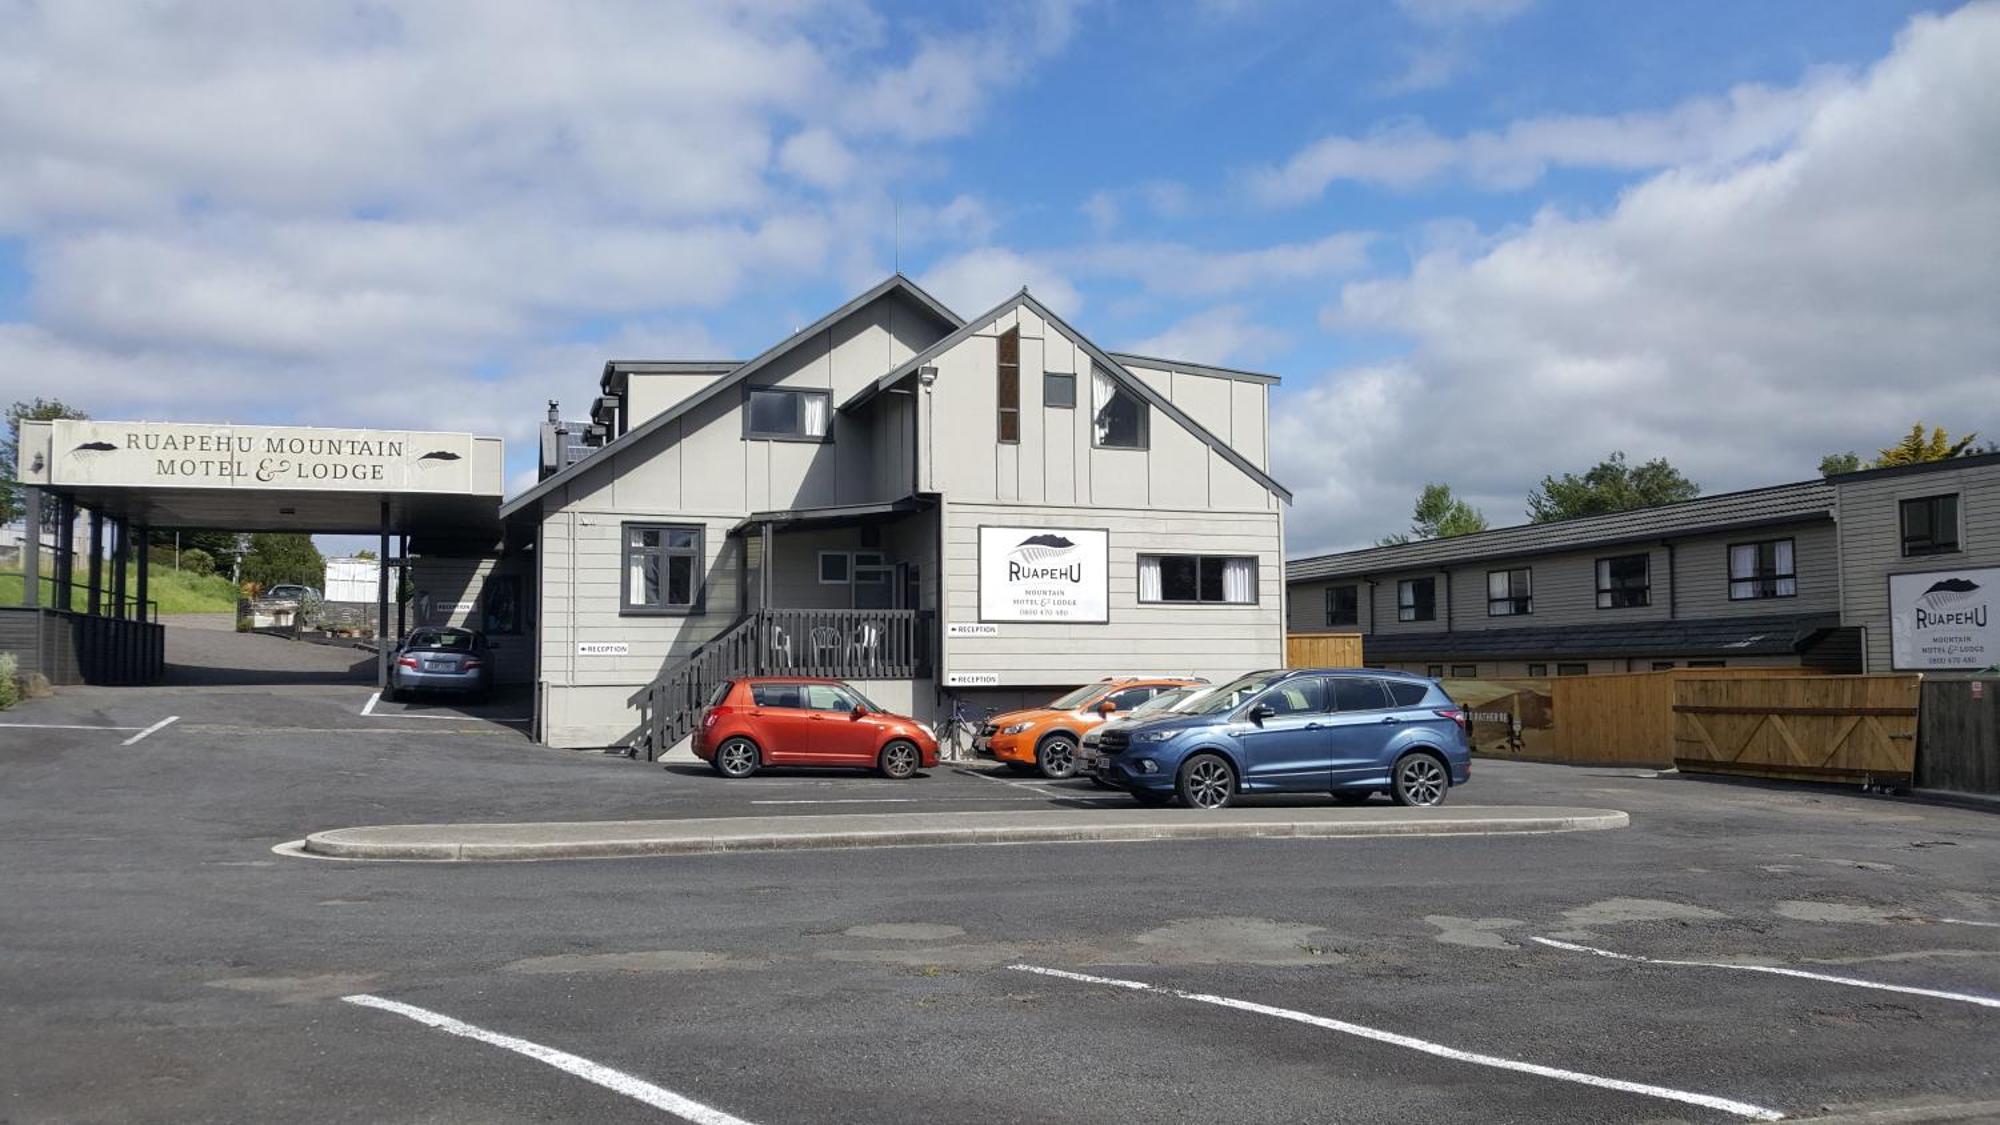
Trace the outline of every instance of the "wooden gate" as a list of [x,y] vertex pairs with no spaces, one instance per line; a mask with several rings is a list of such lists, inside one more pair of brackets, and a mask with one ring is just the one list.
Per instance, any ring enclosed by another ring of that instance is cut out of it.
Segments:
[[1361,634],[1288,634],[1286,640],[1287,668],[1336,667],[1360,667],[1363,663]]
[[1801,780],[1842,781],[1908,786],[1913,781],[1921,679],[1917,674],[1684,680],[1675,685],[1675,765],[1683,771]]
[[1923,683],[1921,733],[1916,770],[1918,787],[1973,794],[2000,795],[2000,679],[1945,680],[1934,678]]

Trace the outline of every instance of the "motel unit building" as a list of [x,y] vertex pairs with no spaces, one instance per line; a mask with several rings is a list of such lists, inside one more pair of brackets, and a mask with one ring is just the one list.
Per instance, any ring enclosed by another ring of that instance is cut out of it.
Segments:
[[1268,375],[1104,351],[1025,290],[968,321],[898,274],[746,361],[676,360],[607,363],[588,423],[550,422],[543,435],[543,479],[501,507],[508,543],[533,562],[535,708],[540,739],[567,748],[679,740],[717,677],[755,673],[839,675],[886,708],[931,719],[953,698],[974,709],[1015,705],[1108,675],[1173,673],[1218,679],[1284,662],[1283,512],[1291,497],[1268,473]]

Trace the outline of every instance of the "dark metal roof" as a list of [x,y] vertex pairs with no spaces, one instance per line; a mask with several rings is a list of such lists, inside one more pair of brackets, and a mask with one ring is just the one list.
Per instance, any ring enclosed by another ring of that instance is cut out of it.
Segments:
[[[635,426],[602,447],[606,450],[635,443],[727,390],[738,385],[763,368],[870,303],[893,292],[900,292],[937,317],[941,323],[955,329],[964,323],[954,313],[903,275],[898,272],[752,359],[716,379],[677,404]],[[599,458],[593,457],[539,482],[519,496],[502,505],[500,517],[507,518],[595,465]]]
[[1744,656],[1790,655],[1822,631],[1839,626],[1838,613],[1716,619],[1637,622],[1425,633],[1376,633],[1363,636],[1364,660],[1371,661],[1627,658],[1631,657]]
[[1479,560],[1494,560],[1770,525],[1832,519],[1833,487],[1825,481],[1815,480],[1699,498],[1655,507],[1547,523],[1520,525],[1456,537],[1322,555],[1287,561],[1287,582],[1420,570]]
[[1288,504],[1293,499],[1292,494],[1267,473],[1185,413],[1033,297],[1026,288],[979,316],[973,317],[951,333],[900,364],[841,404],[842,411],[855,409],[915,373],[920,368],[1014,308],[1025,306],[1076,342],[1119,381]]
[[912,494],[892,501],[757,512],[750,514],[731,528],[729,535],[738,535],[768,523],[778,530],[802,526],[834,527],[878,522],[933,507],[937,503],[934,495]]
[[1281,377],[1276,375],[1208,364],[1114,351],[1109,354],[1123,363],[1160,370],[1181,371],[1276,385],[1282,382]]
[[2000,465],[2000,452],[1965,456],[1936,461],[1860,470],[1827,478],[1831,481],[1842,484],[1870,479]]

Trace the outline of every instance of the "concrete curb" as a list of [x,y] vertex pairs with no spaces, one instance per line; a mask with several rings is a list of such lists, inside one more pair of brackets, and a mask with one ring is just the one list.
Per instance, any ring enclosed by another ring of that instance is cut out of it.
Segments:
[[1209,815],[1176,810],[967,813],[760,817],[647,821],[346,827],[312,834],[298,844],[305,854],[336,859],[435,862],[483,862],[686,855],[788,850],[1210,839],[1333,838],[1458,835],[1537,834],[1614,829],[1629,826],[1628,814],[1613,810],[1528,807],[1463,809],[1257,810]]

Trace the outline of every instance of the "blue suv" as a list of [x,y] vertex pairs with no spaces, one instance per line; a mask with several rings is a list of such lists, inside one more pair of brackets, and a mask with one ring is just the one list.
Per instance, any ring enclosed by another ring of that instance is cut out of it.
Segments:
[[1119,728],[1106,728],[1099,747],[1107,759],[1101,776],[1145,805],[1163,805],[1176,797],[1189,809],[1221,809],[1240,793],[1329,792],[1342,803],[1358,803],[1383,790],[1401,805],[1428,806],[1443,803],[1451,786],[1469,781],[1470,751],[1466,715],[1434,680],[1398,672],[1356,669],[1309,669],[1256,672],[1219,686],[1174,712]]

